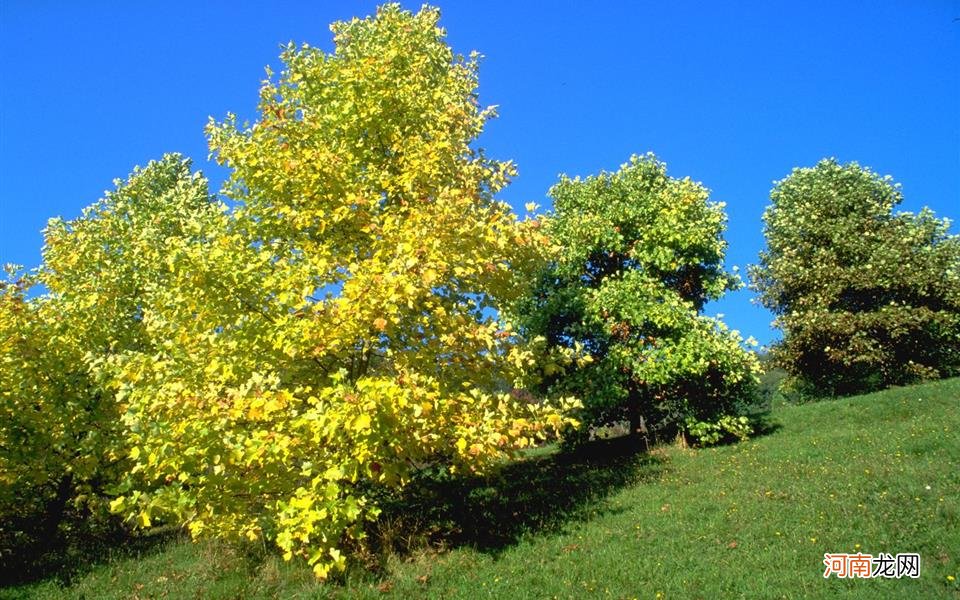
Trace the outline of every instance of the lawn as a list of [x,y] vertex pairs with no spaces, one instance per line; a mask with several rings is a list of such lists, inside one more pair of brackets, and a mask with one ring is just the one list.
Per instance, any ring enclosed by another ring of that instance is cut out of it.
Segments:
[[[546,598],[894,598],[960,598],[960,378],[850,398],[775,409],[771,432],[743,444],[699,450],[668,447],[640,453],[619,439],[599,443],[588,456],[570,457],[547,451],[535,453],[490,479],[418,486],[402,505],[388,506],[373,542],[361,552],[367,564],[354,566],[340,583],[317,584],[304,566],[285,563],[268,551],[240,551],[213,544],[193,544],[176,537],[136,550],[113,549],[110,555],[73,573],[66,586],[61,577],[0,590],[2,598],[306,598],[311,597]],[[920,553],[920,579],[823,579],[823,553]]]

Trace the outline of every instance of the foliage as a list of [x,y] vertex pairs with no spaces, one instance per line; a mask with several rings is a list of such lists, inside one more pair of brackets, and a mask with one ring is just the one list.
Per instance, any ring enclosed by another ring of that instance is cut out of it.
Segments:
[[665,165],[652,155],[633,158],[616,173],[605,173],[582,180],[564,177],[551,190],[555,212],[546,220],[545,229],[554,247],[550,265],[540,276],[537,288],[516,306],[526,334],[545,337],[552,347],[586,350],[593,360],[567,372],[547,375],[542,386],[578,395],[586,403],[585,420],[596,424],[628,418],[635,432],[643,420],[646,426],[667,436],[682,428],[686,419],[714,420],[725,414],[740,415],[751,402],[759,368],[754,353],[743,350],[738,332],[730,331],[719,320],[699,314],[705,303],[738,286],[739,280],[723,270],[725,216],[722,203],[709,202],[709,193],[700,183],[668,177]]
[[27,553],[40,544],[56,545],[58,538],[58,528],[71,499],[78,498],[81,489],[88,489],[100,468],[99,440],[102,428],[109,425],[98,410],[96,396],[88,392],[88,381],[76,366],[79,356],[64,335],[67,331],[58,312],[48,303],[34,303],[26,299],[35,277],[21,274],[16,267],[9,266],[6,281],[0,283],[0,560],[12,566],[15,552]]
[[810,168],[797,169],[774,187],[764,219],[767,248],[750,274],[762,304],[776,314],[775,324],[784,330],[784,340],[775,349],[776,360],[792,375],[791,389],[813,395],[846,394],[960,372],[960,237],[948,234],[949,221],[937,219],[926,209],[917,214],[892,212],[903,198],[898,184],[854,163],[842,165],[829,158]]
[[[572,351],[547,350],[542,339],[522,344],[509,325],[492,317],[497,306],[523,293],[531,270],[541,263],[545,238],[533,225],[521,222],[494,196],[508,181],[513,165],[487,159],[471,145],[492,112],[477,105],[477,58],[455,56],[445,42],[437,10],[425,8],[415,15],[388,4],[373,18],[333,24],[335,53],[291,45],[283,52],[284,71],[262,84],[258,122],[242,128],[233,116],[208,127],[212,152],[233,171],[226,189],[237,208],[189,213],[182,225],[188,234],[153,240],[153,211],[166,211],[150,203],[132,205],[127,238],[136,239],[132,269],[163,276],[144,285],[135,326],[148,340],[142,347],[108,354],[96,363],[96,373],[111,384],[122,407],[130,469],[111,507],[145,527],[162,520],[185,524],[193,535],[273,541],[287,558],[305,557],[321,579],[345,566],[344,546],[363,534],[362,522],[379,514],[371,499],[376,488],[403,486],[418,469],[441,465],[453,472],[480,472],[574,422],[560,409],[574,405],[569,397],[548,405],[518,390],[537,382],[536,365],[559,370],[575,358]],[[136,173],[128,187],[153,186]],[[127,210],[114,206],[103,216],[109,220]]]
[[115,408],[89,375],[85,361],[88,340],[80,329],[84,317],[78,309],[51,298],[32,300],[27,298],[38,277],[34,274],[25,275],[10,268],[7,281],[0,283],[0,524],[0,559],[11,567],[25,568],[23,561],[36,561],[42,554],[58,552],[63,541],[61,527],[67,516],[90,519],[104,507],[98,502],[107,485],[116,478],[119,469],[109,446],[115,438],[117,415]]
[[[222,209],[211,201],[205,181],[189,174],[189,163],[173,154],[137,172],[75,220],[52,219],[45,231],[44,264],[34,275],[7,282],[0,294],[0,409],[3,417],[0,429],[0,501],[8,530],[3,544],[26,556],[31,541],[54,551],[59,539],[58,530],[65,515],[86,516],[87,525],[108,526],[104,499],[129,467],[122,420],[123,408],[103,364],[130,353],[152,354],[157,349],[146,328],[144,305],[151,293],[172,283],[157,253],[195,235],[190,231],[198,222],[222,217]],[[26,292],[31,284],[40,282],[48,293],[28,300]],[[43,524],[31,529],[31,521]]]
[[732,438],[742,441],[748,439],[753,432],[753,428],[748,417],[744,416],[735,417],[730,415],[723,415],[716,422],[700,421],[690,418],[686,419],[686,430],[700,446],[707,446],[717,444],[726,439]]

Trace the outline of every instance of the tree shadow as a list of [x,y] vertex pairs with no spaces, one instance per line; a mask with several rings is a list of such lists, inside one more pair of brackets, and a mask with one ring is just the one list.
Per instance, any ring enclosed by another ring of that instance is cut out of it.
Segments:
[[756,438],[768,436],[775,434],[783,429],[783,424],[772,418],[766,418],[758,423],[754,428],[754,432],[751,438]]
[[[82,520],[76,518],[66,520],[60,524],[57,540],[34,538],[6,550],[0,557],[0,588],[29,584],[52,579],[65,586],[97,566],[120,558],[136,557],[158,551],[163,545],[184,535],[181,529],[176,527],[161,527],[146,533],[134,533],[114,519],[102,520]],[[30,523],[19,526],[22,531],[29,531]]]
[[371,533],[372,550],[381,557],[390,553],[404,554],[424,548],[447,548],[467,546],[488,553],[498,554],[528,534],[561,531],[568,524],[582,521],[613,510],[603,500],[621,488],[660,477],[666,468],[664,458],[645,452],[643,441],[628,436],[592,442],[574,452],[560,452],[550,448],[538,449],[486,477],[441,478],[434,474],[418,478],[401,495],[381,500],[382,513]]

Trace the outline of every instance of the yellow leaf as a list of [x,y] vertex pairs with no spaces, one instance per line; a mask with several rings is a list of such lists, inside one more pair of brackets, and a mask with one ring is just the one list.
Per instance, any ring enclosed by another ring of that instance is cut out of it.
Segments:
[[315,577],[322,580],[326,578],[330,570],[331,565],[324,563],[318,563],[313,566],[313,570]]
[[275,412],[280,410],[285,406],[282,400],[276,398],[272,398],[264,404],[264,411],[267,413]]
[[361,414],[356,417],[353,422],[352,428],[358,431],[363,431],[369,429],[371,424],[371,419],[369,415],[365,414]]

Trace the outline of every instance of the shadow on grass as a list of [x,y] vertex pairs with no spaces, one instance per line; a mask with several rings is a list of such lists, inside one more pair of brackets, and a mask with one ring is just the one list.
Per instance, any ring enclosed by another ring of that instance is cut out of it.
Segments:
[[754,434],[750,437],[755,438],[763,437],[775,434],[783,429],[782,423],[770,417],[769,416],[754,426]]
[[627,437],[592,442],[575,453],[563,453],[547,449],[537,449],[518,462],[508,464],[491,476],[440,480],[427,476],[415,481],[402,496],[382,500],[383,511],[371,535],[373,551],[381,556],[391,553],[403,554],[425,548],[444,548],[467,546],[486,552],[496,554],[516,543],[526,534],[559,531],[568,523],[580,521],[612,510],[602,500],[621,488],[660,477],[665,469],[664,460],[656,454],[646,453],[642,441]]
[[146,534],[132,534],[119,523],[94,523],[70,520],[60,524],[60,538],[56,540],[34,540],[30,543],[23,544],[0,555],[0,588],[30,584],[52,579],[65,586],[97,566],[119,558],[131,558],[158,551],[166,543],[184,537],[179,527],[159,528]]

